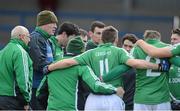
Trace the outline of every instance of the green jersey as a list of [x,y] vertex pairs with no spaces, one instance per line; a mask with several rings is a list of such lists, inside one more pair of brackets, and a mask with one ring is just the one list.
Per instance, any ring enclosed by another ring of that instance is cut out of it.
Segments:
[[31,97],[32,81],[32,74],[33,70],[32,66],[32,62],[28,54],[25,50],[27,47],[24,42],[18,39],[11,39],[11,40],[4,49],[0,51],[0,86],[0,95],[3,96],[17,96],[15,85],[16,87],[17,85],[20,90],[20,94],[21,93],[25,101],[22,101],[26,103],[30,102]]
[[54,61],[55,61],[59,60],[63,58],[63,50],[62,52],[61,47],[58,42],[58,41],[55,36],[53,36],[49,39],[50,41],[52,46],[53,54]]
[[169,72],[169,86],[171,94],[178,100],[180,100],[180,67],[178,67],[172,64]]
[[180,55],[180,43],[177,44],[172,46],[171,48],[171,52],[173,56]]
[[[78,63],[82,65],[86,65],[90,66],[98,77],[108,73],[111,70],[115,67],[121,64],[125,64],[128,59],[131,58],[128,52],[127,53],[124,49],[113,46],[113,44],[109,43],[105,43],[107,44],[102,44],[97,47],[97,48],[89,50],[84,53],[80,55],[75,57],[75,59]],[[117,78],[109,82],[110,83],[115,86],[121,86],[122,84],[122,80],[119,78]]]
[[125,74],[127,73],[124,73],[128,71],[132,68],[124,64],[121,65],[119,65],[115,67],[110,71],[109,72],[108,74],[102,76],[103,81],[106,82],[110,81],[116,78],[120,77]]
[[180,56],[174,56],[169,59],[170,63],[176,66],[180,67]]
[[108,85],[104,83],[101,83],[99,79],[98,78],[88,66],[76,66],[68,68],[62,70],[58,70],[54,71],[49,74],[48,75],[48,86],[49,94],[48,101],[48,105],[47,109],[50,110],[77,110],[77,99],[78,85],[78,81],[80,77],[81,77],[83,81],[87,83],[87,84],[94,92],[98,92],[108,94],[106,93],[111,94],[116,91],[116,88],[111,85]]
[[92,41],[93,40],[88,40],[86,47],[86,50],[94,49],[95,48],[99,46]]
[[[152,104],[152,105],[161,103],[170,101],[169,91],[168,84],[168,78],[166,73],[159,72],[155,72],[150,69],[137,69],[136,76],[136,86],[134,98],[135,103],[144,104]],[[138,59],[141,59],[155,63],[160,63],[160,59],[156,58],[153,58],[149,56],[139,47],[134,47],[134,49],[132,51],[133,56]],[[151,39],[150,39],[146,42],[154,46],[159,48],[167,46],[167,44],[160,42],[162,41]]]

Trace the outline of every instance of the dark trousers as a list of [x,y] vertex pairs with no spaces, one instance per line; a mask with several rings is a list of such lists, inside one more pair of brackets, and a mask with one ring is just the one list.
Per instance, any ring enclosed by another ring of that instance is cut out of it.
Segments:
[[171,102],[171,106],[172,110],[180,110],[180,103],[175,102]]
[[37,88],[33,88],[32,91],[32,97],[30,103],[30,107],[31,105],[32,110],[45,110],[47,108],[43,108],[43,107],[39,102],[36,96],[36,92]]
[[133,111],[133,106],[135,105],[131,104],[129,105],[125,105],[125,110],[128,111]]
[[78,107],[78,110],[84,110],[85,106],[85,103],[88,96],[90,92],[90,90],[88,86],[82,79],[83,78],[79,78],[78,91],[78,105],[77,103]]
[[23,110],[24,109],[24,105],[22,104],[21,103],[16,97],[10,96],[0,96],[0,110]]

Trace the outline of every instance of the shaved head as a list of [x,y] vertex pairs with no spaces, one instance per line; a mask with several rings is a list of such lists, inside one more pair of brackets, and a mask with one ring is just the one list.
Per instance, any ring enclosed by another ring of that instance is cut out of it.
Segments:
[[29,34],[29,33],[28,29],[23,26],[16,26],[11,32],[11,38],[19,38],[19,35],[25,35]]
[[11,32],[11,39],[18,38],[16,39],[22,40],[27,46],[30,40],[29,35],[30,35],[28,29],[26,27],[22,26],[16,26]]

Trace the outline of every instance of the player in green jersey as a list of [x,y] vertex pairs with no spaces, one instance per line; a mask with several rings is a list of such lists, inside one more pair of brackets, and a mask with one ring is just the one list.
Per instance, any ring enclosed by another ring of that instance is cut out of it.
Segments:
[[[126,64],[133,67],[137,68],[148,69],[158,69],[159,66],[156,64],[151,63],[144,60],[142,60],[132,59],[131,57],[124,49],[116,47],[113,44],[118,37],[118,32],[114,27],[110,26],[104,29],[102,33],[102,40],[103,44],[98,46],[98,48],[93,49],[86,52],[76,57],[71,59],[67,59],[60,61],[57,62],[48,66],[48,70],[55,70],[55,69],[68,67],[74,65],[80,64],[83,65],[85,64],[91,67],[97,76],[99,77],[105,74],[106,74],[118,65],[122,64]],[[119,78],[116,78],[116,79],[109,82],[115,86],[117,86],[122,85]],[[96,101],[95,103],[98,101],[96,100],[94,101]],[[91,107],[92,109],[92,106]]]
[[70,22],[64,22],[61,24],[56,36],[51,36],[51,38],[49,38],[49,39],[51,43],[53,54],[54,61],[55,61],[59,60],[63,58],[64,52],[63,50],[66,46],[69,39],[73,36],[79,35],[80,34],[79,29],[79,27],[77,25]]
[[89,30],[89,35],[91,39],[87,41],[86,50],[94,49],[95,48],[99,46],[97,45],[99,45],[101,41],[102,31],[104,29],[105,25],[103,22],[99,21],[94,21],[91,23],[90,32]]
[[139,40],[135,43],[142,48],[147,54],[153,57],[160,57],[158,58],[170,57],[178,55],[180,55],[180,43],[176,44],[175,45],[162,48],[157,48],[153,46],[148,44],[144,41],[143,40]]
[[179,60],[180,56],[179,58],[180,52],[180,43],[178,43],[174,45],[169,46],[161,48],[158,48],[151,45],[142,40],[138,40],[136,43],[136,45],[140,46],[146,53],[152,57],[162,58],[167,57],[171,57],[170,62],[175,65],[178,66],[180,66],[180,58]]
[[[180,110],[180,67],[176,66],[173,64],[172,63],[169,73],[169,86],[171,94],[172,101],[171,104],[171,108],[174,110]],[[172,31],[171,40],[171,44],[174,45],[180,43],[180,29],[178,28],[173,30]]]
[[[168,84],[168,78],[166,73],[162,72],[156,72],[150,69],[137,69],[136,76],[136,86],[134,98],[134,110],[169,110],[171,109],[170,104],[170,98]],[[144,34],[144,40],[148,43],[156,47],[165,47],[169,44],[166,44],[160,41],[161,37],[161,35],[159,32],[152,30],[146,30]],[[154,62],[155,63],[159,63],[160,61],[160,59],[158,58],[154,58],[146,54],[140,47],[136,46],[131,52],[135,59],[142,59],[148,61]]]
[[[48,88],[49,94],[48,101],[48,105],[47,109],[50,110],[77,110],[77,103],[78,99],[79,99],[77,95],[78,91],[78,83],[80,78],[82,78],[94,92],[100,92],[104,94],[112,94],[117,91],[119,91],[116,93],[118,93],[122,96],[122,92],[121,88],[116,88],[111,85],[108,85],[104,83],[101,83],[99,79],[98,78],[88,66],[78,66],[80,65],[69,68],[68,68],[61,70],[57,70],[50,73],[47,78],[48,78]],[[66,57],[71,57],[72,55],[76,55],[82,53],[85,47],[83,46],[85,46],[81,38],[81,37],[78,36],[70,40],[68,44]],[[114,101],[114,104],[118,104],[116,105],[119,106],[121,105],[120,102],[116,101]],[[111,107],[113,109],[117,109],[117,110],[119,109],[115,107]]]
[[[103,30],[104,36],[102,36],[103,42],[103,44],[99,46],[100,47],[88,51],[80,55],[74,59],[75,58],[69,59],[65,59],[52,64],[47,67],[49,71],[55,70],[57,69],[69,67],[75,65],[80,64],[81,61],[77,59],[80,57],[80,58],[83,57],[82,62],[87,58],[89,59],[88,63],[84,63],[90,65],[91,67],[99,77],[100,73],[102,75],[108,72],[113,66],[113,65],[115,66],[119,64],[126,64],[132,67],[143,69],[152,69],[156,70],[159,68],[158,64],[151,63],[144,60],[133,59],[124,49],[113,46],[113,42],[118,38],[118,31],[114,28],[111,26],[110,26]],[[98,61],[94,62],[91,61],[95,61],[95,58]],[[106,64],[110,62],[107,61],[111,61],[110,64]],[[109,58],[111,60],[108,60]],[[106,59],[107,57],[108,59]]]

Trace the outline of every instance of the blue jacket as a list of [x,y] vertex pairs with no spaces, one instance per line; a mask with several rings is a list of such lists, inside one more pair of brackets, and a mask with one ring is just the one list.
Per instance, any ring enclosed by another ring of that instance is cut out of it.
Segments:
[[53,58],[52,49],[50,44],[48,38],[50,38],[50,35],[46,32],[41,29],[42,28],[37,27],[36,28],[31,34],[31,39],[29,44],[30,48],[30,56],[33,62],[33,73],[34,71],[33,78],[33,88],[37,88],[39,85],[44,75],[43,74],[43,67],[44,67],[49,64],[53,62]]

